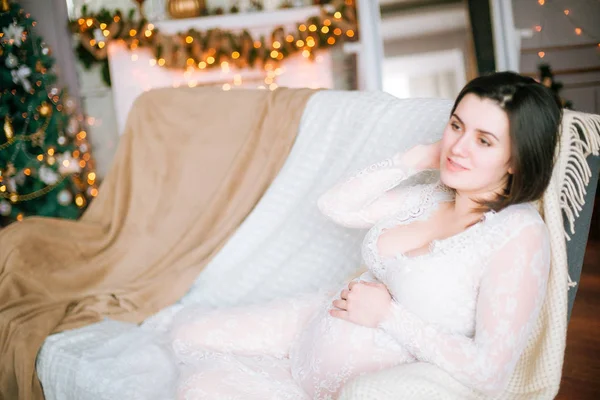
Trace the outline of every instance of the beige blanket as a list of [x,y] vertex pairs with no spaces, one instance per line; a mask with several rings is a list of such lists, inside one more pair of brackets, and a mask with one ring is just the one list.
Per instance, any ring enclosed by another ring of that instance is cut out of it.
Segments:
[[100,194],[78,222],[33,217],[0,230],[0,399],[38,399],[44,397],[35,372],[35,357],[47,335],[98,321],[104,316],[125,321],[138,322],[181,298],[206,264],[219,250],[252,209],[281,167],[294,141],[305,104],[314,91],[306,89],[279,89],[275,91],[240,91],[224,92],[219,89],[163,89],[150,92],[140,97],[133,107],[112,168],[100,189]]

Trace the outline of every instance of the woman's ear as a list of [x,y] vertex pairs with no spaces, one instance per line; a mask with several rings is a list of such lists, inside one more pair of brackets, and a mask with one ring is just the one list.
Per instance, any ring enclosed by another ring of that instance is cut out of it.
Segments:
[[507,173],[508,171],[508,174],[512,175],[513,173],[513,168],[511,167],[509,167]]

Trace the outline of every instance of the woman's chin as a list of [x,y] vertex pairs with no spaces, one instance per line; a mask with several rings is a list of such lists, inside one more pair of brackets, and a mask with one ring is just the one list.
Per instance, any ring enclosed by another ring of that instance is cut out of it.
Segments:
[[443,184],[448,187],[456,190],[461,188],[465,186],[465,178],[455,173],[442,169],[440,172],[440,179]]

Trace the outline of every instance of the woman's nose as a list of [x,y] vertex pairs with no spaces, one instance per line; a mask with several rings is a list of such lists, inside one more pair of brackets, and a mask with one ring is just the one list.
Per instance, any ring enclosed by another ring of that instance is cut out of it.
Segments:
[[463,157],[466,157],[468,153],[469,141],[468,136],[465,132],[465,134],[461,135],[452,146],[451,148],[451,152],[454,156],[455,155]]

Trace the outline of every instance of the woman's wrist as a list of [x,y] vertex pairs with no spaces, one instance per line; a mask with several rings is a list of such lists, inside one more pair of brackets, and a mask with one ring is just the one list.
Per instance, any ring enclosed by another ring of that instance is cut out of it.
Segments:
[[403,167],[419,171],[429,169],[438,169],[440,160],[440,142],[427,145],[418,145],[405,152],[397,153],[392,160],[395,166]]
[[426,162],[421,159],[416,159],[412,154],[406,153],[402,153],[393,157],[393,165],[397,167],[403,168],[415,171],[420,171],[433,168]]

